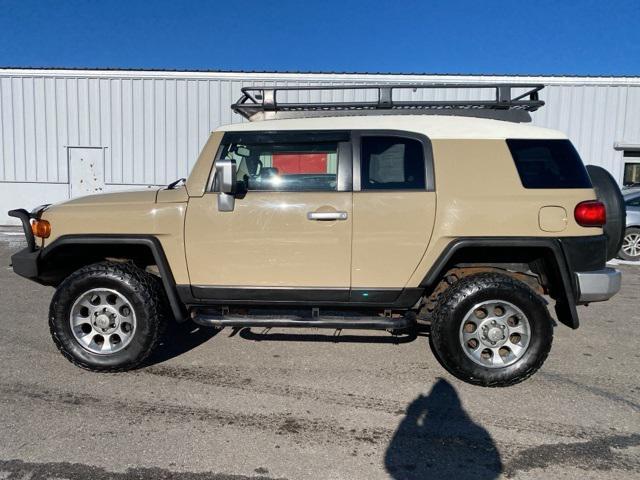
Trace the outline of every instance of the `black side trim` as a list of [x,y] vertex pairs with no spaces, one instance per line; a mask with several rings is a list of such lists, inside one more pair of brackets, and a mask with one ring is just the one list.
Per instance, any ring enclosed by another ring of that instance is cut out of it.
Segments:
[[139,235],[94,234],[96,235],[65,235],[58,238],[53,242],[41,251],[39,260],[40,264],[48,258],[55,254],[56,249],[68,245],[125,245],[129,244],[142,245],[148,247],[152,253],[154,259],[161,275],[162,282],[168,298],[172,312],[177,321],[181,322],[187,319],[187,313],[184,305],[180,300],[173,275],[160,241],[155,236]]
[[367,289],[360,288],[350,290],[349,300],[352,302],[362,302],[385,303],[394,303],[403,292],[403,289]]
[[258,302],[262,301],[273,302],[295,302],[299,301],[320,302],[344,302],[348,301],[349,295],[349,289],[333,289],[279,288],[254,288],[232,287],[221,287],[199,286],[192,286],[193,295],[197,298],[206,300],[229,301],[245,301]]
[[27,210],[23,209],[15,209],[8,212],[8,216],[18,218],[21,220],[29,251],[34,252],[36,247],[35,238],[32,231],[30,222],[31,216]]
[[178,285],[177,290],[182,302],[190,306],[223,305],[259,305],[302,306],[367,307],[398,309],[409,309],[420,299],[424,292],[423,288],[412,288],[389,290],[376,289],[372,290],[326,289],[268,288],[218,287]]
[[[454,240],[450,243],[434,264],[420,284],[422,288],[429,288],[436,285],[455,254],[465,248],[484,248],[488,249],[513,247],[518,248],[542,248],[547,250],[551,253],[555,269],[549,280],[555,287],[553,294],[556,304],[555,309],[558,316],[558,320],[574,329],[579,327],[579,319],[576,308],[578,297],[575,277],[567,261],[560,239],[556,238],[532,237],[468,237]],[[566,237],[564,241],[575,237]]]

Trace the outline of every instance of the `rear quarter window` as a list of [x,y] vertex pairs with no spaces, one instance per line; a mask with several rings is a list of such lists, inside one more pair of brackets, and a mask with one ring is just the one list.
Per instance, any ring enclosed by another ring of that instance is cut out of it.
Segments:
[[592,188],[591,182],[587,172],[575,148],[569,140],[507,139],[507,143],[519,174],[523,187],[530,189],[556,189],[579,188]]

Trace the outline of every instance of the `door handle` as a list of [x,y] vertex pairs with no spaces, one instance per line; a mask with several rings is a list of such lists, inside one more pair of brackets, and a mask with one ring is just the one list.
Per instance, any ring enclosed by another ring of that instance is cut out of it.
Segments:
[[345,211],[325,212],[320,212],[317,211],[313,212],[308,212],[307,215],[308,220],[323,221],[347,220],[349,214]]

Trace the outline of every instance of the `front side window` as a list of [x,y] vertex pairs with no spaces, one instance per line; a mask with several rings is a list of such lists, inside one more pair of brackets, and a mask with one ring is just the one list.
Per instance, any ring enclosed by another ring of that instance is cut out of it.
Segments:
[[237,172],[236,180],[243,183],[246,191],[336,191],[337,184],[338,142],[320,142],[318,143],[292,143],[270,144],[231,143],[223,147],[221,158],[232,159],[236,160]]
[[381,136],[362,136],[361,141],[361,190],[388,190],[425,189],[425,163],[423,145],[419,140],[391,136],[387,137]]

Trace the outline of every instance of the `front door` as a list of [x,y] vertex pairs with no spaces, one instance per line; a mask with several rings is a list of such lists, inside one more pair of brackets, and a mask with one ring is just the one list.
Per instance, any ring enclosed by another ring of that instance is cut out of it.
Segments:
[[226,133],[218,152],[219,158],[234,159],[237,167],[236,179],[246,191],[236,197],[233,211],[219,211],[214,181],[202,197],[190,197],[186,219],[186,254],[193,293],[196,298],[224,300],[348,301],[350,287],[352,219],[351,162],[349,137],[347,133],[318,134],[301,132],[264,134],[250,133]]

